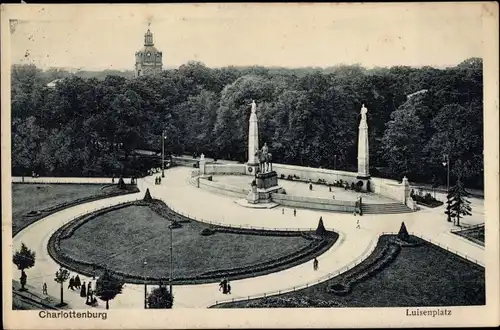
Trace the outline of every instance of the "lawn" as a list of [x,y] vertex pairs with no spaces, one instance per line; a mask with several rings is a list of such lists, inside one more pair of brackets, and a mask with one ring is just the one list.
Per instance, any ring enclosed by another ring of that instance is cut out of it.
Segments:
[[12,223],[13,236],[30,224],[40,219],[40,217],[34,216],[32,217],[26,216],[27,212],[40,210],[46,208],[55,206],[59,204],[72,201],[80,198],[89,197],[103,193],[103,188],[107,185],[91,184],[12,184]]
[[485,273],[483,268],[427,242],[419,246],[413,247],[403,247],[394,261],[374,276],[354,286],[352,292],[345,296],[339,296],[326,292],[329,285],[337,283],[349,273],[354,272],[365,263],[371,261],[373,256],[385,245],[390,236],[381,236],[375,251],[365,262],[344,274],[320,284],[301,290],[272,297],[219,305],[218,308],[235,308],[294,307],[397,307],[485,305]]
[[[80,261],[104,264],[112,270],[121,272],[134,276],[160,278],[169,277],[170,261],[170,221],[154,212],[150,207],[134,205],[103,214],[85,223],[76,230],[70,238],[61,240],[60,247],[62,252]],[[194,221],[182,224],[182,228],[173,229],[173,251],[174,279],[187,278],[200,275],[206,272],[260,264],[278,258],[293,255],[299,250],[308,246],[312,242],[300,236],[289,237],[241,234],[218,232],[209,236],[203,236],[199,233],[209,225]],[[146,258],[148,267],[144,270],[143,263]]]
[[455,234],[463,237],[477,244],[484,246],[485,240],[485,228],[484,226],[485,225],[473,228],[467,228],[463,230],[455,232],[452,232]]

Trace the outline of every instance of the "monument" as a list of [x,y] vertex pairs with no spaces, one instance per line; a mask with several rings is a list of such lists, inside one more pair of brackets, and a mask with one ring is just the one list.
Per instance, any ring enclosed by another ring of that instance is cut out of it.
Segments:
[[358,145],[358,153],[357,157],[358,163],[358,168],[357,179],[370,179],[369,168],[369,155],[368,132],[367,117],[366,115],[368,110],[363,103],[360,113],[361,117],[359,126]]
[[256,153],[258,152],[259,145],[258,136],[258,123],[256,111],[256,104],[254,99],[251,104],[251,113],[249,121],[248,149],[248,160],[246,168],[246,173],[254,175],[258,169],[258,161]]
[[256,110],[256,104],[254,99],[251,104],[251,113],[249,123],[248,157],[246,173],[254,175],[254,179],[251,184],[251,188],[249,193],[247,196],[247,202],[251,204],[267,203],[271,203],[271,198],[273,193],[280,193],[284,191],[278,184],[278,177],[276,172],[272,170],[272,156],[266,142],[259,151],[258,130],[258,124]]

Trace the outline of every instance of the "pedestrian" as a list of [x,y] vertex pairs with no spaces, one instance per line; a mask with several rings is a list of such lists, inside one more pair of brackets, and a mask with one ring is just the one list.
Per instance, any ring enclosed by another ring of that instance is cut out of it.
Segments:
[[81,286],[80,295],[83,298],[87,296],[86,291],[86,285],[84,281]]
[[335,195],[332,195],[332,199],[335,200]]
[[329,187],[329,192],[333,191],[332,190],[330,184]]
[[74,283],[76,288],[79,289],[81,288],[81,281],[78,275],[76,275],[75,279],[75,283]]
[[68,288],[72,290],[74,290],[74,277],[71,277],[69,281],[69,283]]
[[87,296],[93,297],[92,296],[92,284],[90,280],[89,281],[87,287]]
[[46,295],[48,294],[47,291],[47,284],[44,282],[42,290],[42,293]]
[[295,217],[297,212],[295,208],[293,212],[294,213],[294,217]]
[[222,279],[219,285],[219,291],[220,291],[222,290],[224,294],[225,279]]
[[357,221],[357,227],[355,228],[360,229],[360,227],[359,218]]
[[112,183],[115,183],[115,177],[113,173],[112,179]]
[[282,208],[282,214],[284,214],[284,208]]
[[315,256],[313,263],[313,267],[314,271],[317,271],[318,267],[318,263],[319,263],[316,257]]
[[309,190],[312,191],[313,187],[311,182],[309,185]]
[[231,286],[228,280],[227,285],[227,293],[230,294],[231,294]]

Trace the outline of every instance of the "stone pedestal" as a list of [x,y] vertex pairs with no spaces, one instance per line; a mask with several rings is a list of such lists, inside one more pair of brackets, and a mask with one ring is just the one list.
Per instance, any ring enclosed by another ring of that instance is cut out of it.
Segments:
[[257,185],[252,186],[251,190],[247,196],[247,201],[252,204],[263,203],[270,203],[272,200],[272,193],[279,193],[283,191],[282,187],[278,186],[278,179],[277,174],[274,170],[270,172],[262,173],[258,173],[255,177],[255,184]]
[[248,147],[248,164],[258,164],[258,160],[256,154],[259,148],[258,131],[258,121],[256,113],[256,105],[253,100],[252,105],[251,113],[249,121]]
[[247,162],[245,171],[247,175],[251,175],[254,176],[257,171],[258,173],[259,165],[260,164],[252,163],[248,163]]
[[359,126],[358,141],[358,153],[357,157],[358,163],[358,173],[357,177],[361,179],[370,178],[369,169],[369,155],[368,132],[368,128],[366,115],[367,109],[363,104],[361,111],[361,118]]
[[263,173],[257,173],[256,178],[257,188],[262,189],[267,189],[273,187],[278,187],[278,177],[276,172],[274,171],[269,171],[271,172]]
[[206,174],[205,164],[206,166],[206,160],[203,154],[202,154],[199,161],[199,173],[202,177],[203,176]]
[[410,187],[409,182],[406,176],[404,176],[404,177],[402,180],[402,184],[404,191],[404,201],[403,201],[405,205],[411,206],[411,203],[408,204],[407,201],[409,201],[410,197],[411,191]]

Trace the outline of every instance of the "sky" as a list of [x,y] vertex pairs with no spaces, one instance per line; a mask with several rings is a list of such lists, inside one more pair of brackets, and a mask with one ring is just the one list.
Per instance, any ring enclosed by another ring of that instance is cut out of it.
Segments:
[[210,67],[235,66],[326,67],[342,64],[360,64],[366,67],[401,65],[416,66],[453,66],[470,57],[482,57],[482,14],[480,6],[466,3],[418,4],[407,3],[403,4],[231,4],[212,4],[114,5],[73,6],[69,5],[46,5],[17,16],[17,21],[11,23],[10,49],[12,63],[32,63],[41,68],[56,67],[69,67],[90,70],[116,69],[133,71],[136,51],[143,46],[145,33],[149,26],[154,35],[155,46],[163,52],[164,68],[177,67],[191,60],[199,61]]

